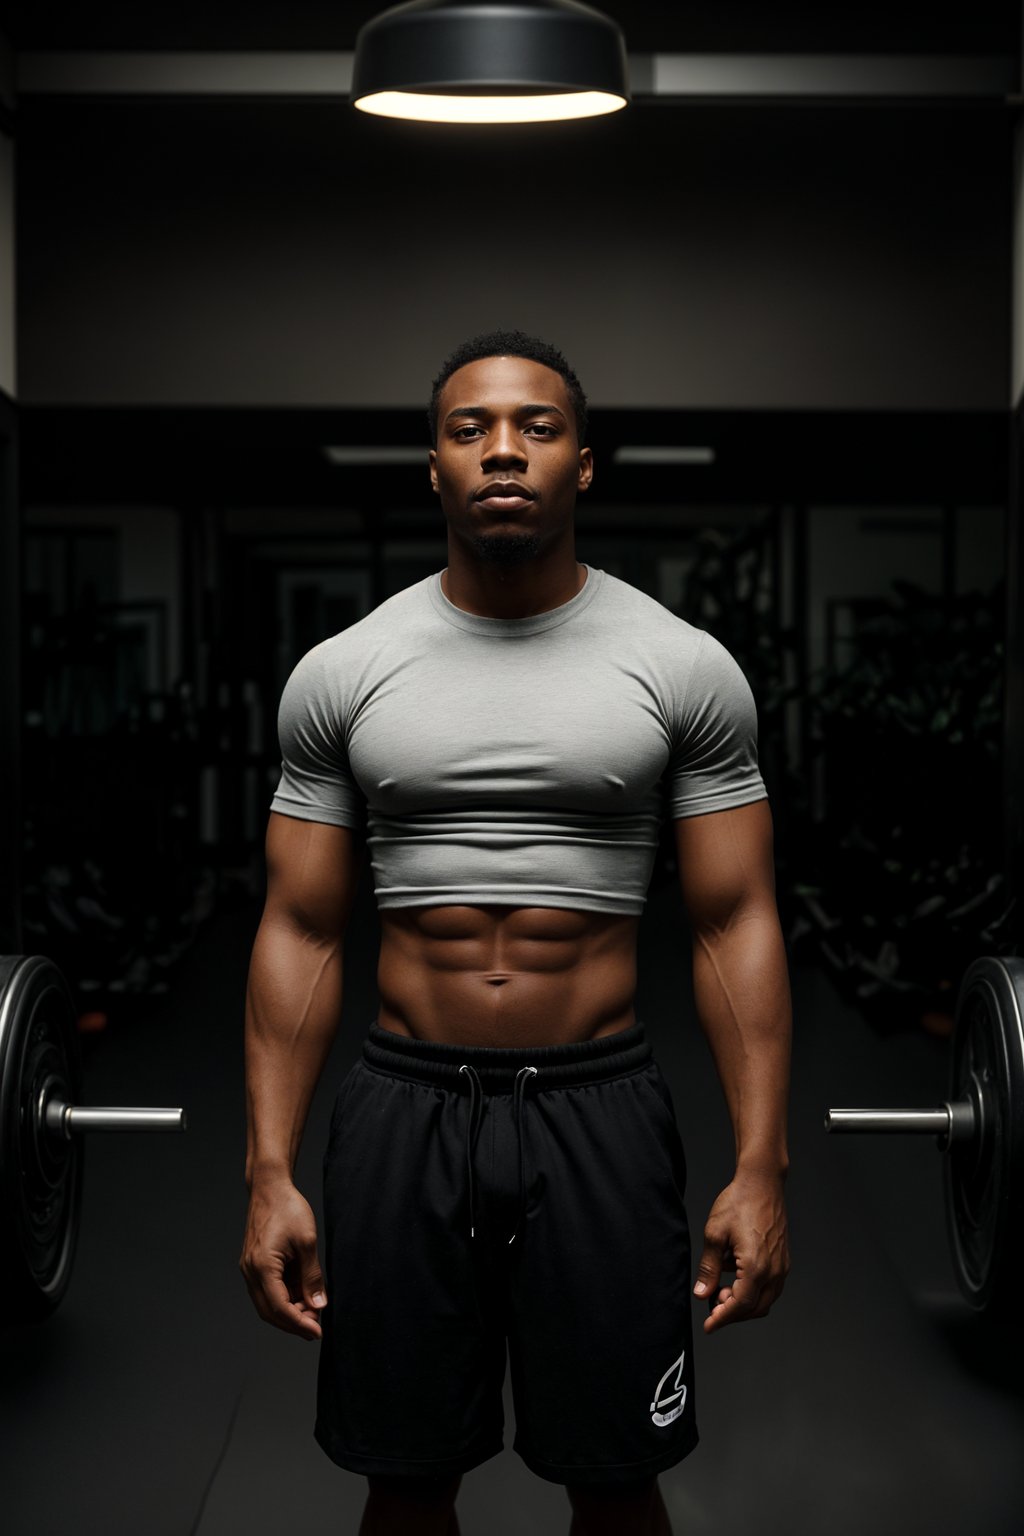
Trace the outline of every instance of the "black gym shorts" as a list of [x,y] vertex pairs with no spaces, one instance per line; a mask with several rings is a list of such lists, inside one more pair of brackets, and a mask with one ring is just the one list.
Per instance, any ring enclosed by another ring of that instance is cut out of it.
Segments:
[[686,1165],[670,1093],[639,1021],[627,1030],[586,1042],[533,1048],[470,1047],[413,1040],[371,1024],[362,1055],[338,1088],[323,1165],[326,1308],[322,1310],[315,1439],[335,1463],[356,1473],[442,1477],[468,1471],[503,1449],[503,1386],[507,1337],[517,1432],[512,1447],[534,1473],[553,1482],[615,1483],[650,1477],[683,1459],[696,1446],[691,1313],[691,1252],[684,1202]]

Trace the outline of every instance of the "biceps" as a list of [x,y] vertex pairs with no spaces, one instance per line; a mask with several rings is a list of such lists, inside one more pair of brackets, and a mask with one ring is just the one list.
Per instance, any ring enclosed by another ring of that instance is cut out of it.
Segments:
[[694,930],[718,933],[769,906],[774,910],[775,892],[772,816],[767,798],[741,807],[678,820],[674,822],[679,879],[684,902]]

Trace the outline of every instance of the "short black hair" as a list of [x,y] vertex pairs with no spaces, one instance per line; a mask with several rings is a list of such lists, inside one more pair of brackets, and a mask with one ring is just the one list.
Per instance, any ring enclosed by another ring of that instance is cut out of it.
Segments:
[[587,400],[577,377],[561,352],[549,343],[516,330],[494,330],[474,337],[460,344],[448,357],[433,382],[430,405],[427,413],[432,447],[436,449],[439,397],[445,383],[455,371],[470,362],[493,356],[520,356],[540,363],[563,375],[575,416],[578,442],[581,447],[585,445],[588,427]]

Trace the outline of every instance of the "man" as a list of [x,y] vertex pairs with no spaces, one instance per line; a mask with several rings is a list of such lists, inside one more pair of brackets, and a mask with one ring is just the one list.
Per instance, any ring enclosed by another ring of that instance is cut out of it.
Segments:
[[[656,1476],[696,1446],[685,1156],[670,1094],[634,1012],[637,931],[665,811],[673,816],[682,891],[693,933],[694,996],[736,1130],[736,1175],[709,1212],[695,1293],[709,1300],[704,1332],[767,1314],[789,1271],[784,1195],[790,1027],[789,983],[774,890],[772,821],[756,757],[756,708],[744,676],[722,645],[631,586],[574,558],[574,502],[593,477],[583,392],[560,352],[515,330],[475,338],[449,357],[433,387],[429,471],[448,523],[448,565],[305,654],[286,683],[279,718],[283,764],[267,835],[268,893],[250,964],[246,1021],[249,1213],[240,1266],[259,1315],[282,1329],[321,1340],[315,1437],[333,1461],[369,1479],[361,1535],[459,1532],[454,1502],[462,1474],[501,1450],[506,1336],[516,1415],[515,1449],[536,1474],[567,1486],[573,1536],[671,1531]],[[318,1264],[315,1216],[291,1179],[308,1107],[342,1012],[343,942],[368,842],[380,915],[379,1014],[336,1097],[324,1163],[325,1268]]]

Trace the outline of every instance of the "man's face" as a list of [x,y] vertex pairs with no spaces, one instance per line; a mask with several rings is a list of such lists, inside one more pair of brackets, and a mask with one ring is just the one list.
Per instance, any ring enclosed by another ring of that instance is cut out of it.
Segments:
[[[588,488],[593,473],[592,450],[578,448],[575,417],[563,376],[538,362],[514,356],[495,356],[468,363],[451,375],[442,389],[438,405],[437,449],[429,452],[431,484],[440,497],[452,537],[460,538],[479,561],[506,566],[534,558],[571,523],[577,493]],[[491,481],[517,481],[531,496],[519,505],[489,504],[479,497]]]

